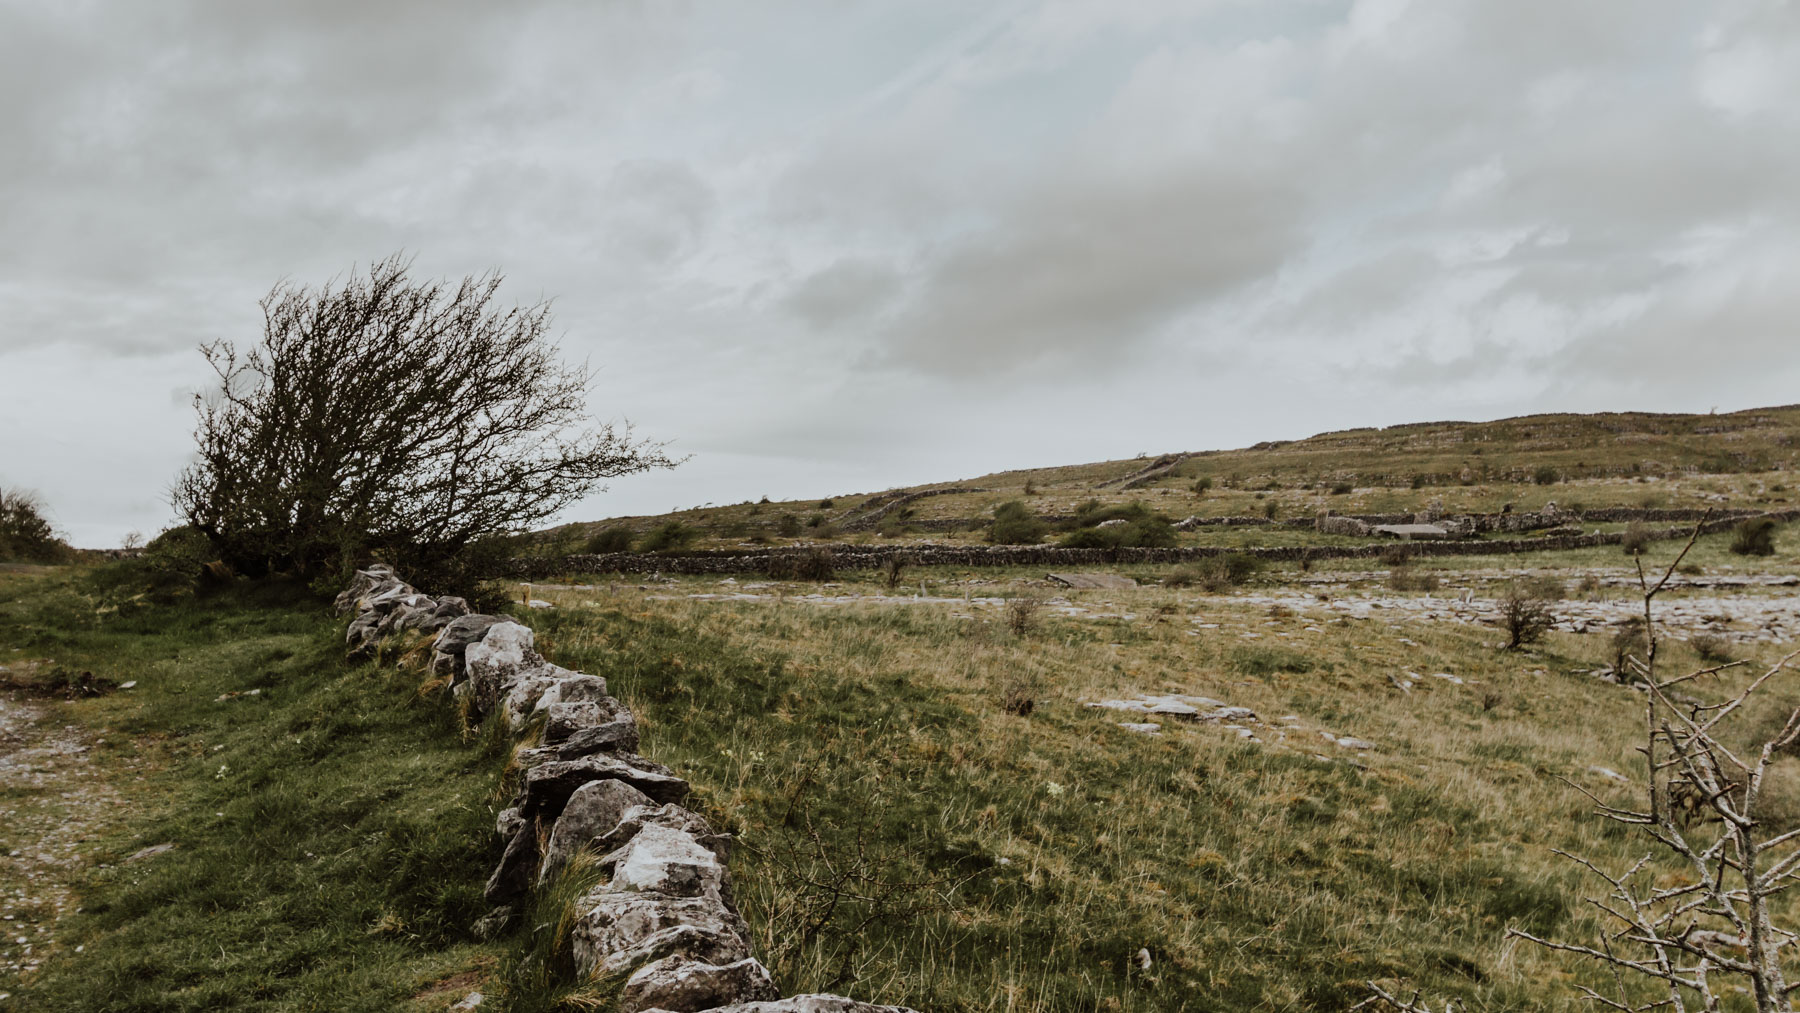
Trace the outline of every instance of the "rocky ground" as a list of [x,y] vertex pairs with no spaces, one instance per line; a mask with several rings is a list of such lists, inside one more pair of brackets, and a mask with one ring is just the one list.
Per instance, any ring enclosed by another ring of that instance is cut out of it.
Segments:
[[[1498,615],[1497,588],[1513,578],[1532,574],[1524,569],[1454,572],[1436,593],[1393,593],[1385,588],[1386,571],[1348,572],[1303,575],[1294,587],[1234,594],[1230,600],[1241,604],[1285,608],[1308,616],[1493,625]],[[1701,577],[1675,576],[1654,610],[1660,624],[1681,639],[1704,633],[1738,643],[1782,643],[1800,639],[1800,595],[1791,590],[1800,580],[1795,575],[1747,573]],[[683,598],[700,601],[738,602],[781,601],[826,607],[854,605],[954,605],[973,611],[1003,609],[1006,598],[972,593],[975,584],[992,585],[992,581],[972,582],[967,596],[845,593],[825,584],[826,593],[789,594],[767,582],[740,582],[727,578],[715,592],[647,596],[652,600]],[[1557,630],[1581,633],[1605,630],[1642,614],[1642,600],[1605,592],[1636,588],[1636,573],[1611,568],[1556,572],[1566,581],[1570,596],[1552,605]],[[1139,616],[1129,603],[1090,596],[1074,600],[1059,596],[1045,602],[1054,613],[1073,618],[1132,620]],[[578,591],[599,589],[578,585],[533,585],[541,590]],[[1585,581],[1593,591],[1579,591]]]

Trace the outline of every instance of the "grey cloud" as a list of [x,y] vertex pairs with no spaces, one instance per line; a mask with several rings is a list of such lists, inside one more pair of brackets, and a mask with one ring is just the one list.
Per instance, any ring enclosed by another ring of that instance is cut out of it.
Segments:
[[1223,167],[1185,167],[1150,178],[1064,180],[1058,188],[1040,190],[1007,208],[999,223],[927,256],[919,271],[919,292],[888,335],[887,355],[893,362],[943,377],[1038,365],[1123,364],[1131,349],[1180,312],[1230,293],[1278,268],[1300,245],[1302,200],[1277,181],[1241,176]]
[[815,327],[824,329],[867,318],[884,308],[898,294],[901,279],[890,266],[859,257],[844,257],[798,281],[782,299],[783,307]]

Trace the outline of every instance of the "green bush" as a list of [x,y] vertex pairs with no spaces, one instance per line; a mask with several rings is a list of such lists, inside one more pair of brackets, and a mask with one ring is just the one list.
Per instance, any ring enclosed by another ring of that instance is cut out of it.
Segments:
[[623,553],[630,551],[634,540],[634,533],[628,528],[621,526],[614,526],[599,531],[588,540],[585,546],[585,551],[590,554],[600,554]]
[[1204,494],[1208,491],[1213,488],[1213,479],[1210,477],[1201,477],[1194,482],[1192,486],[1192,491],[1196,494]]
[[1067,548],[1092,548],[1113,549],[1131,547],[1158,548],[1175,546],[1178,534],[1165,516],[1150,514],[1125,523],[1104,527],[1081,527],[1064,537],[1059,544]]
[[1532,476],[1534,483],[1540,485],[1549,485],[1557,483],[1561,478],[1560,472],[1554,467],[1547,465],[1542,465],[1535,469]]
[[777,534],[783,537],[797,537],[801,532],[802,526],[798,517],[791,513],[784,513],[777,518],[776,529]]
[[1641,522],[1633,522],[1627,526],[1622,536],[1621,547],[1626,554],[1635,556],[1643,553],[1653,539],[1650,529]]
[[1353,492],[1353,484],[1349,482],[1340,482],[1333,485],[1330,490],[1331,495],[1344,495]]
[[1773,540],[1777,525],[1773,519],[1765,517],[1747,519],[1733,529],[1733,538],[1729,548],[1732,553],[1740,555],[1769,556],[1774,554],[1775,548]]
[[696,533],[693,528],[678,520],[670,520],[658,526],[646,535],[641,544],[642,552],[660,552],[677,551],[688,547],[695,539]]
[[50,563],[62,561],[72,553],[69,547],[57,538],[49,521],[43,514],[41,503],[35,495],[24,491],[0,488],[0,561]]
[[993,520],[989,527],[987,540],[996,544],[1036,544],[1041,541],[1048,527],[1022,500],[1011,500],[994,508]]

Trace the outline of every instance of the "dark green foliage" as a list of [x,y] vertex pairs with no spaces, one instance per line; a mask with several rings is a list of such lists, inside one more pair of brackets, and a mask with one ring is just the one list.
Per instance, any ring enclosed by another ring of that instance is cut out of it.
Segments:
[[784,512],[777,518],[776,529],[777,534],[783,537],[796,537],[801,533],[802,527],[800,520],[794,514]]
[[590,554],[606,554],[630,552],[635,534],[628,528],[620,525],[603,529],[592,536],[586,544],[585,551]]
[[697,533],[693,528],[679,520],[669,520],[651,530],[642,540],[641,550],[645,552],[663,552],[678,551],[686,548],[695,540]]
[[1775,553],[1774,536],[1778,525],[1773,519],[1765,517],[1747,519],[1735,527],[1729,548],[1732,553],[1740,555],[1769,556]]
[[[1166,516],[1156,512],[1142,502],[1108,505],[1090,500],[1078,506],[1073,522],[1076,528],[1059,542],[1062,547],[1115,549],[1125,547],[1173,547],[1177,542],[1177,534]],[[1122,521],[1126,523],[1099,526],[1108,521]]]
[[589,372],[561,364],[550,340],[548,303],[509,308],[496,304],[499,274],[465,278],[459,284],[411,279],[406,259],[392,256],[343,281],[314,289],[282,282],[263,299],[263,334],[244,349],[223,340],[201,346],[218,383],[209,396],[196,395],[196,461],[178,477],[171,495],[186,522],[206,535],[225,564],[246,575],[285,573],[339,585],[356,565],[381,558],[437,592],[467,591],[466,578],[492,565],[492,559],[457,558],[482,539],[523,532],[573,502],[604,478],[675,464],[659,449],[607,424],[579,431],[588,408]]
[[1554,467],[1547,465],[1541,465],[1532,472],[1532,480],[1539,485],[1550,485],[1561,481],[1561,473]]
[[1214,482],[1211,477],[1201,477],[1194,482],[1191,488],[1194,493],[1202,495],[1213,488]]
[[1022,500],[1012,500],[995,507],[987,537],[990,542],[997,544],[1036,544],[1041,541],[1048,527]]
[[1333,495],[1343,495],[1351,493],[1354,488],[1353,484],[1349,482],[1338,482],[1331,487],[1330,492]]
[[0,561],[43,563],[63,562],[70,554],[69,547],[57,537],[36,496],[25,491],[0,488]]

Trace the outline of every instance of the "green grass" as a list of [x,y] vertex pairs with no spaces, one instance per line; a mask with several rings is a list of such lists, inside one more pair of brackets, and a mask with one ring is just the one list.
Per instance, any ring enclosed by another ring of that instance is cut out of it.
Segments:
[[[107,739],[94,762],[99,777],[130,755],[149,772],[122,787],[134,800],[134,820],[91,844],[77,887],[83,910],[58,928],[58,951],[8,1008],[70,1011],[392,1010],[435,981],[492,962],[493,950],[471,941],[470,926],[484,911],[480,891],[495,855],[491,814],[502,761],[465,744],[454,711],[440,698],[420,698],[415,677],[341,661],[340,625],[318,601],[292,589],[265,587],[161,606],[116,599],[78,572],[0,582],[0,647],[138,686],[106,697],[62,705],[60,717]],[[137,862],[121,861],[140,848],[167,842],[175,849]]]

